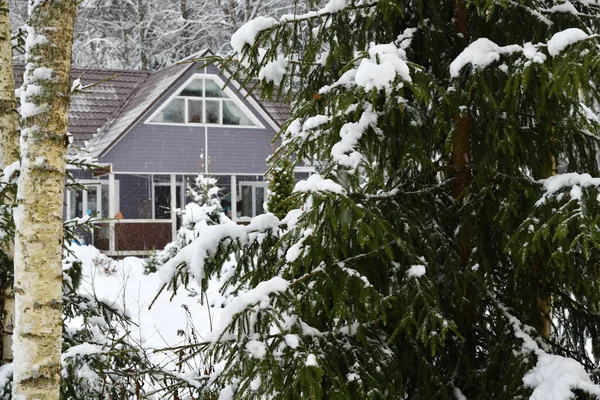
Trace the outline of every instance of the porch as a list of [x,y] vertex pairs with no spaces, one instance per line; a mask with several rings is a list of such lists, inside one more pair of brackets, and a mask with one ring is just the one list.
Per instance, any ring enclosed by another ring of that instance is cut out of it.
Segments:
[[[123,173],[107,172],[98,177],[82,173],[75,177],[84,188],[71,188],[66,191],[65,214],[66,219],[91,215],[101,219],[92,233],[81,231],[80,242],[87,244],[92,244],[108,256],[145,256],[160,249],[173,240],[180,226],[181,218],[177,211],[181,209],[191,200],[187,195],[187,187],[194,184],[197,174],[181,173],[172,174],[156,173]],[[238,223],[248,223],[251,218],[264,212],[263,204],[266,198],[267,185],[262,175],[250,174],[210,174],[217,179],[222,207],[229,218]]]

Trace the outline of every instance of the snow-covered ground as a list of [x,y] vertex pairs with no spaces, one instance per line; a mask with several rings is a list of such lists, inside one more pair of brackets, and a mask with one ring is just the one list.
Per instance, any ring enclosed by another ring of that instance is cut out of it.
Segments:
[[180,332],[191,334],[192,328],[201,342],[203,336],[218,326],[220,309],[223,299],[217,291],[219,282],[211,282],[203,304],[200,303],[200,292],[191,288],[187,290],[183,286],[171,300],[172,293],[164,291],[156,299],[151,309],[148,308],[157,295],[162,283],[157,273],[144,275],[144,260],[136,257],[128,257],[121,260],[114,260],[110,265],[106,265],[107,258],[101,255],[99,251],[92,246],[75,246],[71,248],[78,259],[82,261],[84,275],[80,290],[81,292],[95,295],[109,304],[115,303],[127,309],[133,322],[131,329],[131,336],[153,355],[154,361],[164,364],[166,354],[155,350],[185,344],[185,338]]

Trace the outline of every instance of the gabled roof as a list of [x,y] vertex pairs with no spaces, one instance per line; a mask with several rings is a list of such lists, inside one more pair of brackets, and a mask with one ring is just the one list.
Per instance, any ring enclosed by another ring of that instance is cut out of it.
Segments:
[[[75,145],[81,147],[88,141],[111,119],[134,92],[150,75],[151,71],[131,70],[93,69],[72,68],[72,79],[80,79],[82,86],[96,85],[72,96],[69,112],[69,132],[73,135]],[[24,65],[15,65],[14,70],[15,83],[16,87],[20,87],[23,81]]]
[[[100,156],[106,151],[123,135],[142,118],[145,113],[160,100],[163,94],[169,90],[183,74],[197,65],[193,62],[175,64],[156,72],[137,70],[96,69],[72,68],[72,79],[80,79],[81,85],[90,87],[72,96],[69,112],[69,131],[73,136],[75,146],[86,147],[94,157]],[[250,94],[267,113],[276,124],[280,126],[290,117],[290,109],[288,105],[276,100],[259,100],[259,96]],[[20,87],[23,81],[24,65],[15,65],[14,74],[16,87]]]
[[177,80],[180,77],[188,70],[196,65],[192,63],[186,64],[178,64],[168,67],[149,75],[140,87],[136,90],[98,134],[94,141],[91,142],[88,148],[93,156],[99,156],[106,150],[134,125],[137,123],[144,114]]

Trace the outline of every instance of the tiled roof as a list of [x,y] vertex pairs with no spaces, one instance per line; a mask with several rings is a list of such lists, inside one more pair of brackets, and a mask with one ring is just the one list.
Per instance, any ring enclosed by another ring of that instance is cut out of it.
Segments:
[[[74,137],[75,145],[82,146],[94,136],[117,112],[137,88],[147,79],[151,72],[147,71],[133,70],[89,69],[73,68],[72,73],[72,79],[80,79],[82,86],[95,85],[83,91],[72,96],[69,112],[69,131]],[[14,72],[16,87],[21,87],[23,78],[24,65],[15,65]]]

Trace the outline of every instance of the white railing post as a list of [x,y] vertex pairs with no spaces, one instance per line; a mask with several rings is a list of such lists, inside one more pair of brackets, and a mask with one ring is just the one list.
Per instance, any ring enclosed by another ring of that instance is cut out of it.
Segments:
[[111,167],[111,171],[109,174],[109,215],[107,216],[109,219],[109,251],[112,255],[116,250],[115,236],[115,221],[116,211],[115,207],[116,203],[115,178],[114,174],[112,171],[112,165]]
[[237,193],[236,188],[237,184],[236,179],[236,175],[231,175],[231,207],[231,217],[232,221],[236,222],[237,220]]
[[170,206],[171,210],[172,234],[171,242],[175,239],[177,232],[177,214],[176,210],[177,206],[177,192],[176,175],[171,173],[170,178],[170,186],[171,202]]

